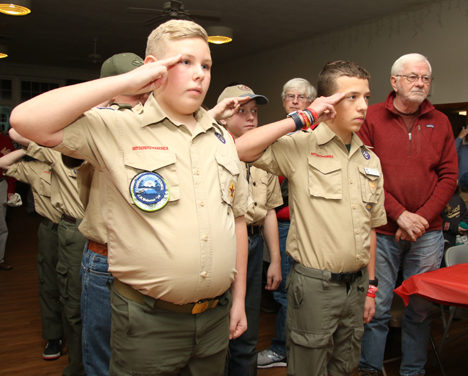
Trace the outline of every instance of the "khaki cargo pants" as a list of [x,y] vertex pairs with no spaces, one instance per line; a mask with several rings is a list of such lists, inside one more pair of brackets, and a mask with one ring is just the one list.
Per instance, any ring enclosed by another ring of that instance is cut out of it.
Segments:
[[364,331],[363,312],[368,285],[368,275],[366,269],[362,269],[362,276],[357,278],[354,282],[348,284],[340,282],[330,281],[330,272],[305,267],[299,264],[295,264],[288,278],[287,285],[288,290],[287,313],[287,340],[288,376],[325,376],[350,375],[358,366],[360,354],[360,341]]

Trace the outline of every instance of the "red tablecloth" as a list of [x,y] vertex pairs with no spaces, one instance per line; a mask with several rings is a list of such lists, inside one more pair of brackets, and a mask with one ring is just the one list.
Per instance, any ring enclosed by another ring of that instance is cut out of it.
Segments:
[[394,292],[400,296],[406,305],[408,304],[410,295],[415,294],[419,295],[429,300],[448,305],[468,306],[468,263],[464,263],[416,275],[413,276],[404,281]]

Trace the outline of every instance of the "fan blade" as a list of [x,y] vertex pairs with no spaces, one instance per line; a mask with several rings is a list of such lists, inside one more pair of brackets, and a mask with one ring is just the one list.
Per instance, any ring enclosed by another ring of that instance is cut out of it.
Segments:
[[127,10],[128,12],[133,13],[149,13],[158,14],[162,14],[166,11],[160,9],[148,8],[130,7],[128,7]]

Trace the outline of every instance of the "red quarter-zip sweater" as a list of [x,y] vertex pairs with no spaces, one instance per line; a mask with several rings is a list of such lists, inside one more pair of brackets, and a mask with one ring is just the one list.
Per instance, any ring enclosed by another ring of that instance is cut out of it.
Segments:
[[405,210],[418,214],[425,218],[429,223],[428,231],[441,229],[442,224],[441,213],[454,192],[457,184],[458,172],[458,164],[453,132],[448,118],[434,107],[427,99],[421,104],[419,114],[409,131],[402,118],[394,108],[393,103],[395,93],[391,91],[385,102],[372,105],[368,109],[366,120],[358,133],[364,144],[371,146],[380,159],[384,178],[385,204],[388,221],[386,225],[376,229],[378,233],[393,235],[398,228],[396,220],[401,214]]

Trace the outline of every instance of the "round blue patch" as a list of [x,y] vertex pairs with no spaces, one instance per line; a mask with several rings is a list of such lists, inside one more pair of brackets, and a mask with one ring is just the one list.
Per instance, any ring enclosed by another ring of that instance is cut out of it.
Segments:
[[159,174],[152,172],[144,172],[135,176],[130,183],[130,193],[134,204],[143,211],[152,212],[159,210],[165,206],[169,200],[169,188],[165,180]]
[[367,150],[363,149],[361,149],[362,154],[365,159],[368,160],[369,160],[371,156],[370,155]]

